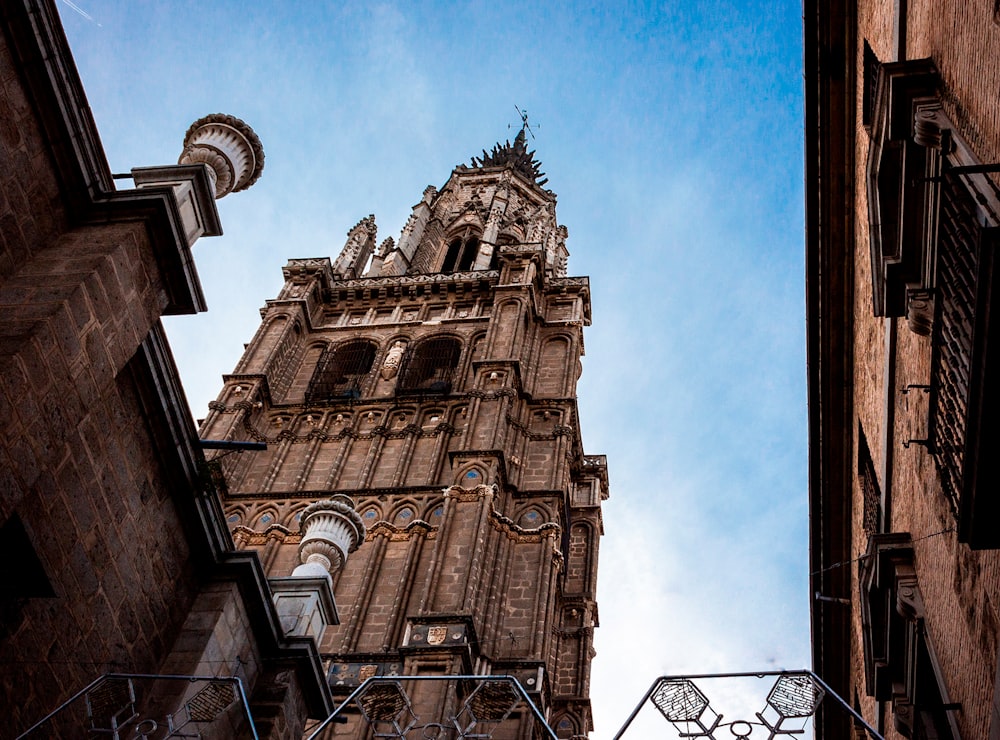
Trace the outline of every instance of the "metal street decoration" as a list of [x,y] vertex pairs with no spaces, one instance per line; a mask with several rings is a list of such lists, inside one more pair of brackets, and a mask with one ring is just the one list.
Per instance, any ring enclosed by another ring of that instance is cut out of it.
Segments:
[[205,735],[219,737],[240,733],[242,737],[258,738],[242,683],[239,678],[148,674],[105,674],[84,688],[18,737],[18,739],[62,737],[106,737],[112,740],[164,740],[168,738],[197,738]]
[[[374,738],[401,740],[416,738],[459,740],[490,740],[501,726],[519,710],[531,716],[534,721],[535,737],[556,740],[556,736],[546,723],[543,716],[517,679],[512,676],[443,675],[439,676],[406,676],[368,677],[323,722],[313,729],[307,740],[318,738],[330,723],[344,721],[345,712],[355,705]],[[412,682],[447,682],[445,690],[455,698],[454,712],[442,717],[421,718],[414,712],[413,705],[405,687]]]
[[[676,737],[711,740],[768,740],[804,734],[807,723],[827,697],[851,715],[873,740],[884,740],[880,734],[813,672],[804,671],[751,673],[705,674],[690,676],[664,676],[656,679],[641,701],[615,736],[615,740],[621,739],[646,703],[650,702],[677,732]],[[712,708],[709,694],[696,685],[695,678],[704,684],[717,679],[752,679],[775,679],[764,701],[764,707],[749,717],[729,719]]]

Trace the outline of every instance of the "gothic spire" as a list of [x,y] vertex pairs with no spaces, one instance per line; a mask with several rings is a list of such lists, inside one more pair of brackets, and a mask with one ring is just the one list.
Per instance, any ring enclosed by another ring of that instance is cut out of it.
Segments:
[[472,157],[472,167],[510,167],[536,185],[542,186],[548,182],[540,168],[540,163],[534,158],[535,152],[527,150],[525,131],[523,126],[515,138],[513,146],[508,139],[504,144],[497,143],[489,153],[484,149],[481,157]]

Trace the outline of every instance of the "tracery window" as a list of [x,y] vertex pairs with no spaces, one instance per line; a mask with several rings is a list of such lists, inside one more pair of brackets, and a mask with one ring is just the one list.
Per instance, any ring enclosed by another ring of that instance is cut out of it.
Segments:
[[461,344],[457,339],[450,337],[438,337],[424,340],[415,345],[404,358],[396,393],[427,393],[448,394],[451,390],[461,351]]
[[480,242],[478,235],[469,227],[464,233],[452,239],[449,245],[440,271],[446,273],[467,271],[472,270],[479,252]]
[[328,347],[321,357],[308,388],[307,403],[320,403],[343,399],[361,398],[365,389],[365,381],[371,371],[377,349],[375,344],[366,340],[354,340],[335,346]]

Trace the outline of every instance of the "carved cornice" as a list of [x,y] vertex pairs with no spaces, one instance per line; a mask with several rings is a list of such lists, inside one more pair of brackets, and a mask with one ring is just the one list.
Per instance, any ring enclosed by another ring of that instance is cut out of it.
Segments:
[[365,540],[371,541],[378,537],[383,537],[391,541],[407,541],[415,536],[430,539],[436,539],[438,528],[421,519],[416,519],[402,528],[384,520],[378,521],[368,529]]
[[589,276],[575,276],[573,277],[566,277],[550,278],[546,284],[546,293],[578,292],[570,289],[589,289]]
[[498,494],[498,488],[494,485],[489,485],[481,484],[471,489],[467,489],[457,485],[449,487],[444,490],[444,497],[462,503],[477,502],[484,499],[491,500]]
[[441,495],[441,486],[401,486],[395,487],[354,489],[320,490],[307,490],[291,492],[242,492],[237,495],[226,495],[226,503],[237,503],[244,500],[249,501],[274,500],[278,497],[283,501],[311,501],[345,495],[359,502],[364,498],[376,498],[389,496],[432,497]]
[[501,532],[509,539],[518,543],[538,543],[546,539],[554,539],[558,537],[561,531],[561,526],[554,522],[546,522],[535,528],[522,528],[512,520],[491,507],[490,512],[490,522],[496,531]]
[[301,540],[301,535],[293,532],[285,526],[276,523],[269,525],[264,531],[257,531],[245,525],[239,525],[232,529],[232,535],[234,542],[237,546],[265,546],[270,540],[285,544],[298,544]]
[[[574,442],[577,438],[575,427],[564,425],[554,426],[551,432],[545,433],[530,431],[528,425],[516,419],[510,411],[506,416],[506,421],[519,432],[526,437],[534,441],[551,441],[561,436],[567,437]],[[572,459],[576,456],[571,452],[566,453]]]
[[383,277],[359,278],[332,281],[332,288],[339,290],[360,290],[385,289],[396,287],[457,283],[466,283],[471,285],[475,288],[484,283],[493,288],[499,279],[499,270],[483,270],[448,273],[422,273]]
[[[435,437],[443,434],[451,436],[458,433],[457,428],[445,421],[429,429],[410,424],[401,429],[391,430],[382,424],[366,431],[345,427],[334,433],[326,432],[319,428],[313,428],[306,434],[296,434],[289,429],[283,429],[274,436],[269,436],[255,428],[248,414],[243,419],[243,428],[252,439],[268,443],[273,443],[286,441],[296,445],[313,441],[334,442],[349,438],[356,440],[378,437],[389,439],[401,439],[412,436],[425,437]],[[237,407],[249,409],[249,404],[242,403],[229,407],[214,401],[215,406],[210,405],[211,409],[227,412],[234,411]]]
[[592,627],[584,627],[568,630],[563,630],[556,627],[551,627],[551,634],[557,637],[564,638],[577,638],[589,636],[593,636],[595,629]]

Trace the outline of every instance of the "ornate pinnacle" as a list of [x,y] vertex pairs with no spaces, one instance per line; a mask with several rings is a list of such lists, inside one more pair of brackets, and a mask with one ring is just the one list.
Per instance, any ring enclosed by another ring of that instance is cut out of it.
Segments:
[[249,125],[234,116],[222,114],[211,114],[196,121],[189,127],[184,139],[184,148],[177,163],[182,164],[207,164],[214,185],[217,200],[230,193],[247,189],[259,179],[264,165],[264,153],[260,140]]
[[301,564],[293,572],[293,576],[325,575],[340,569],[346,561],[348,555],[359,547],[365,536],[365,527],[350,498],[343,495],[337,495],[332,499],[315,502],[304,509],[301,518],[301,531],[303,535],[298,550]]

